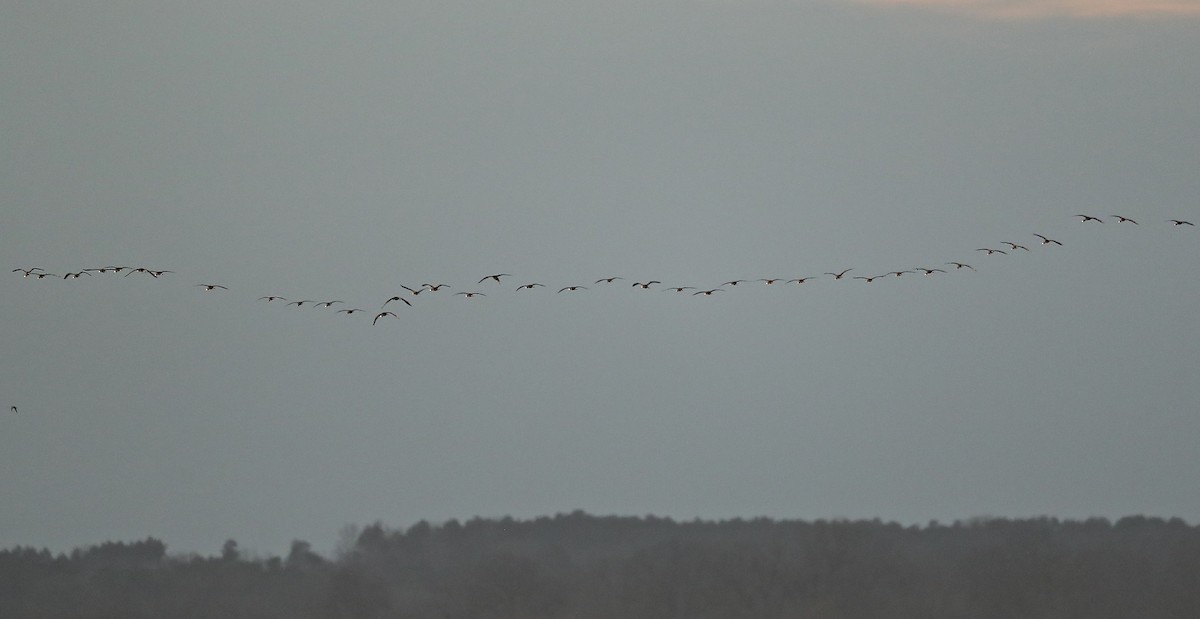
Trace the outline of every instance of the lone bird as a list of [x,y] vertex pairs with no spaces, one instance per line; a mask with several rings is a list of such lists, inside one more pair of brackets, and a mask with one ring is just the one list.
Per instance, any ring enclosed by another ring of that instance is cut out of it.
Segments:
[[1053,243],[1060,246],[1064,245],[1058,241],[1033,232],[1033,235],[1038,237],[1043,240],[1041,244],[1045,245]]
[[372,324],[375,325],[379,319],[385,316],[391,316],[398,319],[398,316],[392,312],[388,311],[384,311],[379,313],[375,316]]
[[212,284],[196,284],[195,287],[201,287],[205,288],[205,291],[211,291],[217,289],[228,290],[227,286]]

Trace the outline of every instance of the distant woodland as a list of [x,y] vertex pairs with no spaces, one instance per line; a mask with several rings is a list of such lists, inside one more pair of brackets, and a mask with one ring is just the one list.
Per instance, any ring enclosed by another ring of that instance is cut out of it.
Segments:
[[437,618],[441,619],[582,618],[662,619],[813,618],[1187,618],[1200,617],[1200,528],[1178,520],[1133,516],[1118,520],[988,519],[910,527],[878,521],[777,521],[767,519],[683,522],[654,517],[600,517],[576,512],[531,520],[476,519],[391,529],[379,524],[346,528],[334,557],[318,556],[307,542],[296,540],[286,557],[246,557],[231,539],[213,556],[171,554],[163,541],[109,542],[60,554],[23,546],[0,551],[0,618],[43,618]]

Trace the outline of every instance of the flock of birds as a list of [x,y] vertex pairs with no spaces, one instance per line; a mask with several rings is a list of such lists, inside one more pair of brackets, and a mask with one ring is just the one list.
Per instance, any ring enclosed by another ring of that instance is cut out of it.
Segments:
[[[961,270],[976,271],[975,267],[965,262],[951,261],[941,265],[952,269],[937,267],[919,267],[889,271],[875,275],[850,275],[855,269],[849,268],[789,279],[781,278],[732,279],[710,288],[691,286],[664,286],[661,280],[636,281],[629,284],[631,288],[649,290],[653,289],[694,296],[710,296],[738,286],[756,282],[771,286],[779,283],[800,285],[826,276],[835,280],[857,279],[870,283],[889,276],[897,278],[907,274],[921,274],[925,276]],[[59,274],[49,272],[40,267],[16,268],[11,271],[25,278],[44,279],[77,279],[99,275],[142,276],[157,279],[176,273],[171,270],[111,265],[102,267],[84,268]],[[424,294],[433,294],[452,286],[444,283],[425,283],[415,287],[400,285],[406,292],[389,296],[376,311],[353,307],[337,308],[334,312],[351,316],[361,313],[372,318],[372,325],[378,324],[381,319],[400,317],[388,308],[393,302],[410,307],[414,306],[412,301]],[[265,295],[256,299],[267,304],[278,302],[288,306],[332,309],[346,303],[340,300],[292,299],[279,295]],[[626,279],[620,276],[610,276],[597,279],[589,285],[575,284],[558,287],[557,293],[574,293],[589,290],[590,286],[613,285]],[[986,256],[1001,255],[1022,251],[1031,252],[1030,248],[1023,244],[1010,241],[1002,241],[1005,248],[983,247],[974,250]],[[509,273],[496,273],[479,278],[475,286],[487,283],[504,284],[516,276]],[[230,290],[226,285],[212,283],[197,283],[192,286],[206,293]],[[539,282],[527,282],[516,286],[515,292],[530,291],[539,288],[554,288]],[[461,290],[451,294],[469,299],[488,296],[485,292],[474,290]],[[1080,222],[1085,224],[1106,223],[1103,217],[1077,213]],[[1038,242],[1030,244],[1064,246],[1059,240],[1035,233]],[[1117,224],[1140,225],[1138,221],[1124,215],[1113,215],[1110,221]],[[1177,227],[1195,225],[1190,220],[1170,219],[1165,222]],[[12,414],[19,413],[16,405],[9,407]]]
[[[951,261],[937,267],[918,267],[890,271],[877,275],[851,274],[854,268],[848,268],[789,279],[781,278],[735,279],[707,288],[693,286],[664,286],[661,280],[636,281],[631,283],[630,288],[649,290],[654,286],[662,286],[658,290],[694,296],[710,296],[741,285],[757,282],[772,285],[779,283],[799,285],[826,276],[834,280],[853,279],[870,283],[889,276],[897,278],[907,274],[921,274],[925,276],[961,270],[977,270],[971,264],[959,261]],[[147,276],[156,279],[175,273],[171,270],[111,265],[88,268],[56,274],[39,267],[17,268],[12,271],[26,278],[43,279],[76,279],[98,275]],[[392,302],[413,308],[413,300],[423,294],[434,294],[451,285],[443,283],[424,283],[417,287],[401,286],[406,292],[393,295],[386,299],[378,309],[368,310],[356,307],[340,307],[334,312],[351,316],[359,313],[372,317],[372,325],[378,324],[381,319],[400,317],[388,307]],[[341,300],[295,299],[273,294],[259,297],[258,301],[269,303],[279,302],[287,306],[329,309],[347,304]],[[574,293],[589,290],[591,286],[612,285],[625,278],[618,276],[601,277],[588,285],[576,284],[557,287],[557,293]],[[1003,241],[1005,248],[983,247],[974,250],[987,256],[1032,250],[1026,245],[1010,241]],[[507,273],[496,273],[479,278],[475,285],[491,282],[497,284],[511,282],[514,275]],[[205,292],[228,291],[228,286],[212,283],[198,283],[193,285]],[[516,286],[515,291],[528,291],[540,288],[554,288],[540,282],[527,282]],[[461,290],[451,294],[465,298],[486,297],[487,293],[476,290]],[[1102,217],[1078,213],[1080,223],[1106,223]],[[1111,220],[1118,224],[1139,225],[1138,221],[1126,216],[1113,215]],[[1064,245],[1058,240],[1035,233],[1039,245]],[[1165,221],[1174,226],[1195,226],[1191,221],[1172,219]],[[949,271],[941,266],[952,267]]]

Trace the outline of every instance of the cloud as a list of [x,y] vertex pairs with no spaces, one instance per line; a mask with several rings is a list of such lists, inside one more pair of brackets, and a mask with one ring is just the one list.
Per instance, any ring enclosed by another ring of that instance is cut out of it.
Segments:
[[1191,16],[1200,17],[1200,0],[855,0],[862,3],[881,6],[912,7],[955,13],[983,19],[1036,19],[1052,17],[1094,18],[1121,17],[1170,17]]

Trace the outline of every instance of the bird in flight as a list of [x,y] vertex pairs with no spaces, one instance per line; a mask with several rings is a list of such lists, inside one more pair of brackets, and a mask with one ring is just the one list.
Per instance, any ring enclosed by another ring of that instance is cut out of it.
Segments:
[[408,300],[399,296],[393,296],[384,302],[382,307],[386,307],[386,305],[392,301],[399,301],[411,307],[412,305]]
[[511,274],[503,273],[498,274],[486,276],[480,279],[477,283],[481,283],[489,279],[491,279],[499,283],[501,278],[507,276],[511,276]]
[[1181,220],[1172,219],[1167,221],[1176,226],[1186,225],[1191,226],[1195,226],[1192,222]]
[[340,303],[345,303],[339,300],[333,300],[335,301],[330,301],[318,302],[313,305],[313,307],[323,306],[327,308],[331,307],[333,304]]
[[951,265],[955,266],[956,270],[961,270],[959,269],[967,268],[975,272],[975,268],[968,264],[957,262],[948,262],[947,265]]
[[14,405],[10,407],[11,412],[15,414],[18,413],[18,409],[17,406]]
[[258,300],[265,300],[269,303],[275,300],[287,301],[285,297],[270,295],[272,296],[264,296],[259,298]]
[[757,280],[760,281],[764,282],[768,285],[771,285],[778,281],[782,281],[782,278],[763,278],[765,279],[761,279]]
[[673,287],[665,288],[664,291],[673,291],[677,293],[681,293],[685,290],[695,289],[695,287],[687,286],[683,286],[681,287]]
[[1044,236],[1036,233],[1032,234],[1042,239],[1042,244],[1044,245],[1053,243],[1060,246],[1064,245],[1058,241]]
[[1078,214],[1074,216],[1081,218],[1080,222],[1085,222],[1092,221],[1100,223],[1104,223],[1103,220],[1097,217],[1082,214]]
[[946,273],[946,271],[938,268],[933,268],[933,269],[918,267],[917,270],[923,271],[923,275],[927,276],[931,275],[936,272]]
[[876,276],[872,276],[868,277],[862,276],[855,276],[854,279],[860,279],[870,283],[877,279],[883,277],[883,275],[878,275]]
[[312,300],[300,300],[298,301],[294,301],[290,302],[287,304],[288,306],[295,305],[298,307],[302,307],[306,303],[312,302]]
[[226,286],[221,285],[209,284],[196,284],[195,287],[201,287],[205,288],[205,291],[211,291],[215,289],[229,290]]
[[1026,246],[1018,244],[1011,242],[1002,242],[1005,244],[1009,245],[1011,249],[1015,251],[1015,250],[1019,249],[1027,251],[1031,251]]
[[1002,250],[987,248],[980,248],[975,251],[982,251],[987,253],[987,255],[991,255],[995,253],[999,253],[1005,255],[1008,253]]
[[652,280],[644,283],[640,282],[636,282],[630,287],[640,287],[643,289],[648,289],[650,285],[655,284],[660,284],[663,282],[656,280]]
[[558,292],[560,293],[564,291],[568,291],[587,290],[588,288],[584,286],[577,285],[573,286],[568,286],[561,288]]
[[903,274],[908,273],[914,273],[915,271],[910,270],[906,270],[904,271],[893,271],[886,274],[888,274],[893,275],[898,278]]
[[842,271],[838,273],[828,272],[824,273],[824,274],[833,276],[835,280],[839,280],[843,278],[850,270],[853,270],[853,268],[849,268]]
[[31,274],[38,279],[43,279],[49,277],[58,277],[58,274],[48,273],[43,272],[41,273],[37,273]]
[[732,280],[722,283],[721,286],[727,285],[734,286],[738,285],[740,283],[748,282],[749,280],[738,279],[736,280]]
[[92,275],[90,272],[84,271],[77,272],[72,272],[74,273],[69,272],[63,275],[63,279],[68,279],[72,278],[76,279],[80,278],[83,274]]
[[788,280],[787,284],[788,283],[793,283],[802,284],[812,279],[816,279],[816,276],[808,276],[810,277],[805,277]]
[[342,309],[337,311],[337,313],[346,313],[349,315],[353,315],[354,313],[366,311],[361,309],[355,308],[351,308],[349,309]]
[[528,289],[532,289],[536,287],[544,287],[544,284],[538,283],[530,283],[518,287],[516,290]]
[[615,277],[602,278],[595,281],[597,284],[602,282],[607,283],[612,283],[616,280],[621,279],[625,279],[621,277],[613,276]]
[[404,285],[400,286],[411,293],[414,296],[416,296],[423,292],[425,292],[427,289],[423,287],[417,289],[413,289]]
[[1118,215],[1112,215],[1117,219],[1119,223],[1132,223],[1138,226],[1138,222],[1130,218]]
[[713,288],[715,289],[703,290],[693,293],[693,296],[701,295],[710,296],[715,292],[724,291],[720,288]]
[[379,319],[385,316],[391,316],[397,318],[399,317],[392,312],[388,311],[384,311],[379,313],[375,316],[372,324],[375,325]]
[[483,293],[475,292],[459,292],[455,295],[462,295],[467,298],[471,298],[477,296],[487,296]]
[[15,273],[20,271],[23,277],[28,277],[32,274],[33,276],[37,274],[32,272],[37,271],[43,271],[45,270],[34,266],[34,268],[26,269],[18,268],[11,271]]
[[439,290],[444,287],[450,287],[446,284],[432,284],[426,283],[421,285],[427,287],[430,292],[435,292]]

